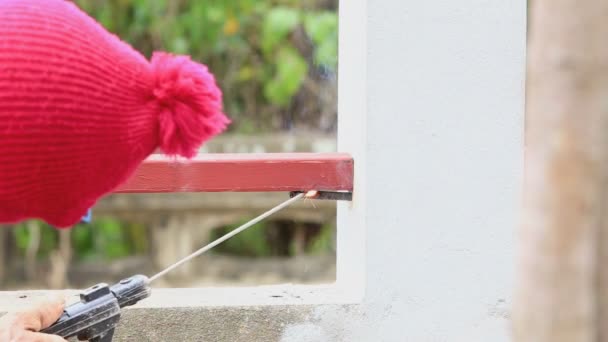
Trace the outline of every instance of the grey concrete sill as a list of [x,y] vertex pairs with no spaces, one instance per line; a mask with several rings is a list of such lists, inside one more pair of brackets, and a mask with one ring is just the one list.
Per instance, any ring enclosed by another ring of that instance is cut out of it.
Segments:
[[[337,286],[317,286],[281,285],[250,288],[161,289],[154,289],[152,296],[135,306],[124,310],[114,341],[295,341],[306,340],[315,341],[314,335],[306,338],[306,334],[314,334],[314,330],[307,329],[302,336],[301,327],[318,325],[322,311],[345,312],[358,310],[357,297],[354,293],[350,294]],[[78,290],[66,291],[28,291],[0,292],[0,314],[24,309],[54,292],[67,295],[70,302],[77,300]]]

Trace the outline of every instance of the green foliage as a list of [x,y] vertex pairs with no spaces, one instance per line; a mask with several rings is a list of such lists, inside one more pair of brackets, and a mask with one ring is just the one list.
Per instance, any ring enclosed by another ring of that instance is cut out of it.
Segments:
[[306,252],[310,254],[322,254],[326,253],[335,249],[334,240],[335,228],[333,225],[325,224],[321,229],[320,233],[310,244],[307,248]]
[[97,249],[103,251],[106,258],[110,259],[117,258],[128,255],[128,247],[126,243],[124,234],[120,224],[118,221],[111,219],[101,219],[96,222],[92,228],[94,229],[96,234],[99,234],[95,240]]
[[[177,0],[76,0],[77,4],[107,28],[148,56],[155,50],[167,50],[175,53],[191,55],[194,59],[209,65],[224,92],[226,111],[233,121],[232,130],[242,133],[278,130],[282,116],[297,117],[299,112],[320,112],[319,103],[313,97],[300,109],[293,107],[295,96],[300,92],[305,81],[320,82],[311,71],[320,67],[334,73],[337,65],[338,31],[338,17],[336,13],[320,7],[314,1],[286,0],[215,0],[199,1]],[[302,47],[312,42],[314,46],[310,52]],[[301,121],[310,120],[302,114]]]
[[95,219],[90,225],[79,225],[72,230],[72,239],[73,247],[76,252],[77,258],[84,259],[116,259],[135,254],[142,254],[146,252],[148,247],[148,237],[144,226],[139,225],[125,224],[115,219],[102,217]]
[[32,232],[30,231],[30,227],[37,227],[40,231],[38,254],[39,256],[44,257],[48,256],[51,251],[55,249],[58,237],[58,232],[41,221],[32,221],[19,224],[14,229],[14,236],[17,248],[21,255],[24,255],[30,243],[32,236]]
[[308,67],[305,60],[301,57],[295,49],[288,46],[280,48],[277,53],[278,57],[278,62],[274,77],[265,84],[264,93],[267,99],[274,104],[283,106],[288,105],[291,98],[297,91],[306,77]]
[[[78,225],[70,230],[73,251],[77,260],[110,260],[132,255],[145,253],[148,248],[147,232],[144,226],[124,224],[114,218],[97,218],[90,224]],[[37,257],[45,258],[58,247],[58,230],[40,221],[30,221],[18,225],[14,228],[13,232],[17,248],[20,254],[24,256],[33,237],[29,227],[35,226],[40,229],[40,239]]]
[[[257,224],[219,245],[214,250],[215,253],[223,253],[243,256],[260,257],[271,256],[271,247],[266,238],[266,233],[267,223],[261,222]],[[247,221],[243,221],[238,224],[221,229],[216,229],[212,235],[212,239],[216,239],[236,228]]]
[[272,8],[265,16],[262,31],[262,42],[261,46],[263,51],[266,55],[270,55],[276,47],[280,45],[296,27],[300,21],[300,13],[296,9],[281,7]]
[[[148,252],[149,236],[147,228],[141,225],[123,223],[115,219],[103,217],[96,217],[92,223],[78,225],[70,230],[73,254],[76,260],[113,260],[132,255],[141,255]],[[251,257],[267,257],[275,255],[276,250],[268,237],[269,222],[261,222],[216,247],[212,252]],[[16,245],[20,255],[24,256],[32,238],[30,228],[32,224],[40,228],[40,240],[37,254],[39,258],[47,258],[50,252],[58,248],[58,230],[39,221],[32,221],[17,225],[13,230]],[[320,232],[307,247],[306,252],[310,254],[322,254],[330,252],[334,249],[333,241],[334,225],[328,224],[323,226]],[[245,219],[230,226],[215,230],[210,238],[216,239],[246,222]],[[294,254],[292,245],[290,247],[290,255]]]
[[307,34],[309,35],[316,46],[315,55],[315,63],[319,65],[324,65],[333,69],[337,66],[338,51],[338,47],[337,43],[338,39],[338,18],[336,13],[331,12],[320,12],[316,13],[312,13],[307,15],[304,23]]
[[[257,224],[214,248],[213,252],[218,253],[235,255],[253,257],[263,257],[276,256],[276,246],[273,246],[268,233],[271,228],[280,229],[289,229],[285,227],[272,227],[272,222],[265,221]],[[330,253],[335,250],[334,239],[335,225],[331,224],[326,224],[321,227],[320,231],[306,247],[305,252],[309,254],[323,254]],[[222,236],[246,222],[242,221],[240,223],[220,229],[216,229],[212,234],[212,239],[216,239]],[[292,240],[288,250],[288,256],[296,256],[295,249],[296,240]]]

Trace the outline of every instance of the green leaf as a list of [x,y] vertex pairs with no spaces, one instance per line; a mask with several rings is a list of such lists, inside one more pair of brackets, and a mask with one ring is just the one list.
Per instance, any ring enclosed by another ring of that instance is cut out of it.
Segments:
[[72,229],[71,234],[72,242],[77,258],[84,254],[92,250],[94,246],[93,241],[93,234],[91,228],[87,225],[78,225]]
[[311,243],[307,249],[307,253],[312,254],[320,255],[330,253],[334,251],[334,240],[335,225],[325,224],[321,229],[320,233]]
[[25,225],[20,225],[16,228],[14,228],[13,233],[15,240],[17,246],[19,250],[24,251],[25,251],[27,247],[29,242],[30,236],[29,232]]
[[332,69],[336,68],[338,61],[338,53],[336,44],[328,40],[322,43],[316,47],[314,55],[316,65],[324,65]]
[[95,236],[97,248],[106,259],[113,259],[126,256],[129,254],[129,249],[125,237],[124,231],[119,221],[107,218],[101,218],[96,224],[95,230],[96,236]]
[[265,85],[264,92],[267,99],[272,103],[276,105],[285,105],[289,103],[291,99],[299,89],[305,79],[308,72],[308,65],[304,59],[293,47],[285,46],[280,49],[277,56],[277,68],[275,76]]
[[112,16],[112,14],[111,7],[107,6],[101,9],[99,14],[98,16],[98,20],[101,24],[103,26],[108,30],[112,32],[113,31],[115,30],[114,23]]
[[180,54],[188,54],[189,50],[189,45],[188,41],[181,36],[174,38],[171,45],[171,50],[173,53]]
[[304,22],[304,26],[307,34],[315,44],[315,64],[327,66],[331,68],[336,68],[338,57],[338,17],[336,13],[332,12],[319,12],[307,15]]
[[238,80],[241,81],[248,81],[253,79],[255,75],[255,71],[251,66],[247,65],[245,65],[239,70],[238,75]]
[[211,22],[216,23],[220,23],[224,21],[225,17],[225,12],[221,7],[216,5],[217,6],[209,6],[206,11],[207,15],[207,19]]
[[300,21],[300,16],[298,11],[294,9],[282,7],[278,7],[269,11],[265,16],[262,28],[262,43],[261,41],[262,49],[265,54],[270,54],[273,49],[293,31]]
[[332,12],[318,12],[306,15],[304,22],[304,26],[307,33],[315,44],[320,44],[327,39],[332,39],[337,36],[338,30],[338,17],[336,13]]

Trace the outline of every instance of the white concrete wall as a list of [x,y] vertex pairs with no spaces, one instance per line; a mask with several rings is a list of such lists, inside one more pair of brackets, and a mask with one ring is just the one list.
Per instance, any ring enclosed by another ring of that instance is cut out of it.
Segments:
[[368,40],[367,221],[368,225],[366,310],[371,320],[360,336],[370,336],[363,341],[508,341],[508,309],[513,278],[514,230],[516,226],[523,167],[523,132],[526,1],[520,0],[370,0],[368,4]]
[[[355,97],[356,105],[342,104],[340,128],[341,150],[353,147],[358,173],[356,192],[365,194],[363,209],[355,202],[356,217],[366,219],[365,244],[359,250],[365,250],[365,294],[362,306],[355,311],[335,312],[334,308],[317,309],[316,325],[307,325],[311,341],[332,339],[334,335],[344,341],[509,341],[509,308],[513,278],[514,230],[517,223],[520,188],[522,182],[526,1],[482,0],[369,0],[367,4],[367,75],[366,113],[363,126],[359,117],[349,117],[362,102]],[[358,263],[347,265],[344,259],[339,261],[341,280],[350,279]],[[341,243],[353,242],[347,224],[355,222],[343,217]],[[306,325],[298,325],[285,341],[301,341]],[[350,77],[340,87],[352,87]],[[361,259],[355,254],[348,254],[355,262]]]

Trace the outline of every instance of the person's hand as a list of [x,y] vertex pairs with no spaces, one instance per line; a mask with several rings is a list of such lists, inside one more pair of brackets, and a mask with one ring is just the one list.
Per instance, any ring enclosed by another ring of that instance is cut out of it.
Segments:
[[62,313],[65,303],[64,299],[55,299],[43,303],[27,311],[7,314],[0,318],[0,341],[5,342],[66,342],[66,340],[56,335],[51,335],[40,333],[39,331],[48,327],[58,320]]

